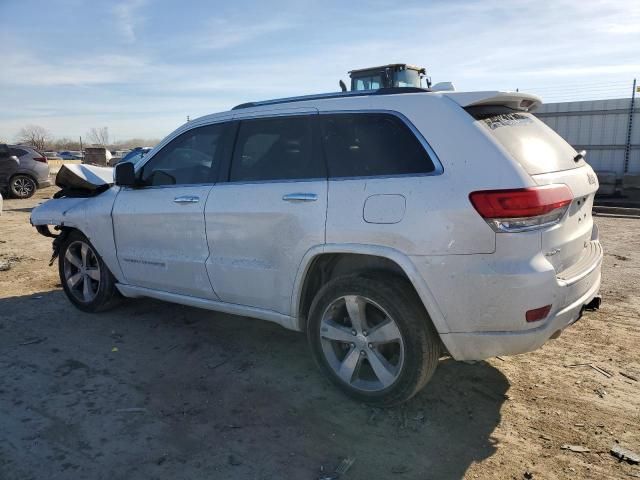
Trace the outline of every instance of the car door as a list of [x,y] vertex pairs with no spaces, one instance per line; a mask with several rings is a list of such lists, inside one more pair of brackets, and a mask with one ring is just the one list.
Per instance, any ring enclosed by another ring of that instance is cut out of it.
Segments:
[[278,116],[240,120],[227,182],[217,184],[212,190],[205,209],[206,228],[211,255],[207,263],[207,269],[215,291],[223,301],[275,311],[286,315],[290,314],[291,296],[298,268],[305,253],[312,247],[324,244],[324,234],[327,196],[326,170],[313,131],[313,124],[318,111],[296,112],[281,111]]
[[19,166],[18,152],[24,152],[24,150],[3,146],[2,153],[0,156],[0,188],[3,188],[7,186],[12,175],[18,170]]
[[213,290],[206,271],[205,263],[209,255],[204,218],[204,210],[207,198],[216,179],[221,161],[229,152],[230,124],[219,123],[194,128],[176,137],[150,158],[137,171],[140,187],[124,188],[118,193],[112,213],[118,260],[127,283],[132,285],[179,294],[211,299],[218,298]]

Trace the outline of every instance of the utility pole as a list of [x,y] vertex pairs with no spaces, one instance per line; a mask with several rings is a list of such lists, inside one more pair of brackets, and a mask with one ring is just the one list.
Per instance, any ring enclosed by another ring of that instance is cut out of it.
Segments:
[[637,81],[634,77],[633,84],[632,95],[630,105],[629,115],[627,136],[625,148],[624,163],[624,174],[628,173],[629,161],[631,147],[632,133],[633,120],[635,103],[635,98],[637,86]]
[[84,159],[84,154],[83,147],[82,138],[80,135],[80,144],[81,158],[82,162]]
[[188,114],[186,118],[187,124],[190,120],[190,118]]

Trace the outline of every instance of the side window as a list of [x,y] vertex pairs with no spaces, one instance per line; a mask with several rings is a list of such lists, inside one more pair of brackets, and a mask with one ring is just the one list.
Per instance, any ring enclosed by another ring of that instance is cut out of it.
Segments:
[[377,89],[381,88],[382,84],[380,76],[370,76],[372,77],[357,78],[356,81],[355,90],[370,90]]
[[310,116],[293,116],[246,120],[241,121],[233,156],[230,175],[230,181],[255,181],[301,179],[325,177],[324,167],[320,156],[314,154]]
[[165,185],[183,185],[215,182],[219,165],[225,152],[225,133],[228,129],[226,124],[215,124],[196,128],[183,133],[165,146],[142,167],[141,180],[144,185],[152,186]]
[[17,148],[10,148],[10,156],[14,156],[19,157],[26,155],[28,153],[26,150]]
[[334,178],[428,173],[434,171],[434,165],[428,154],[409,127],[395,115],[382,113],[357,113],[353,114],[338,114],[320,115],[324,149],[328,164],[329,176]]

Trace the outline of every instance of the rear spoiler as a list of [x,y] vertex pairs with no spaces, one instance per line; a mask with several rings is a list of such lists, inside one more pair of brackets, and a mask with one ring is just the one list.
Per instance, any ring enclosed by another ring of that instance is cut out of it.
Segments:
[[469,109],[469,107],[504,107],[513,111],[531,112],[538,108],[542,104],[542,100],[536,95],[518,92],[511,92],[489,91],[487,92],[448,92],[444,94],[465,109]]

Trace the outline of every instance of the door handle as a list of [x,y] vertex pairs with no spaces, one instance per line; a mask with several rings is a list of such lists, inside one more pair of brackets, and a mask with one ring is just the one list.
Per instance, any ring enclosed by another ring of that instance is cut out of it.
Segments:
[[197,196],[187,195],[183,195],[185,196],[179,196],[174,198],[174,202],[177,203],[198,203],[200,198]]
[[312,193],[291,193],[283,196],[282,199],[289,202],[310,202],[315,201],[319,198],[316,194]]

